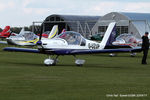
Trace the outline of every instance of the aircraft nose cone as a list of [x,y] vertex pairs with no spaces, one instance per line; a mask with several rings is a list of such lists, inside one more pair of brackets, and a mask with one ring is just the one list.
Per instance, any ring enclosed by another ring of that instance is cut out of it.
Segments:
[[13,41],[11,40],[13,39],[7,39],[7,43],[11,45],[15,45]]
[[37,45],[41,45],[42,43],[43,42],[39,41],[38,40]]

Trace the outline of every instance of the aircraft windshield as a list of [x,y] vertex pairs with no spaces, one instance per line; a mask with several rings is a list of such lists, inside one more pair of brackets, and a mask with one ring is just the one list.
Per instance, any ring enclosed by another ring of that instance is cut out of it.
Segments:
[[80,34],[76,32],[69,31],[67,32],[68,31],[64,32],[57,36],[57,38],[60,38],[66,40],[69,45],[80,45],[81,44],[81,40],[82,38],[81,34]]

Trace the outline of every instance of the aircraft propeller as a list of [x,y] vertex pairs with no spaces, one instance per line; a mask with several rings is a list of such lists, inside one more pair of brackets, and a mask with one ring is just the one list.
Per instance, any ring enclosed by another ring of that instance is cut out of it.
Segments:
[[37,45],[41,45],[43,43],[41,41],[43,29],[43,25],[41,25],[40,35],[39,38],[39,42],[38,40]]

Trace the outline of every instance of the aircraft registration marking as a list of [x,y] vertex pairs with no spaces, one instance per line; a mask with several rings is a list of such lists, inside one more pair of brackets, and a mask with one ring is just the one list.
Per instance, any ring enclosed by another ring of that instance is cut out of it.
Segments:
[[89,49],[97,49],[101,46],[99,44],[93,43],[89,43],[88,46]]

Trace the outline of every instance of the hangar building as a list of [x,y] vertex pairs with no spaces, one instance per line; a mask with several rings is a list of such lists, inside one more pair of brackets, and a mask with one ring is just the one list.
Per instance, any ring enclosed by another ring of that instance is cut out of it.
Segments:
[[115,22],[113,21],[117,22],[117,33],[118,35],[124,33],[130,33],[132,32],[135,36],[140,38],[145,32],[146,31],[150,32],[150,13],[132,13],[116,12],[112,12],[110,13],[109,13],[100,18],[94,26],[92,30],[92,34],[96,34],[101,33],[99,34],[104,34],[110,22]]
[[81,33],[83,36],[88,37],[91,33],[91,31],[93,27],[100,17],[101,16],[85,16],[69,15],[58,15],[55,14],[48,16],[44,21],[42,24],[43,31],[48,31],[52,29],[53,25],[58,25],[59,27],[59,33],[64,29],[66,29],[68,31],[75,31]]

